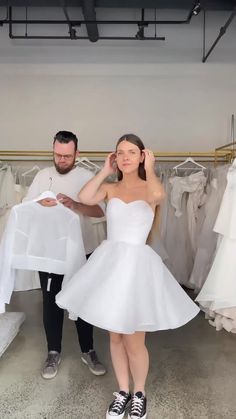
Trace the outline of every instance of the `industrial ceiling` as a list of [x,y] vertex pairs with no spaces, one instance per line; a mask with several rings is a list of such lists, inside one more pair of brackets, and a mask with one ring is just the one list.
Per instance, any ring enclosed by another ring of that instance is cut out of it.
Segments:
[[[214,0],[210,1],[206,0],[201,1],[185,0],[46,0],[42,1],[34,0],[14,0],[0,1],[0,8],[1,12],[0,21],[0,26],[8,25],[9,29],[9,37],[13,39],[68,39],[72,40],[87,39],[92,42],[96,42],[102,39],[117,40],[130,40],[132,39],[140,41],[152,40],[156,41],[165,40],[163,36],[157,36],[157,29],[159,25],[177,25],[190,24],[193,16],[203,12],[204,17],[203,22],[203,34],[204,38],[203,55],[202,61],[205,62],[210,54],[226,31],[236,15],[236,0]],[[219,34],[207,53],[205,47],[205,31],[206,27],[205,16],[209,12],[222,11],[226,12],[228,17],[223,25],[219,30]],[[49,34],[48,30],[44,33],[36,34],[30,30],[32,27],[43,26],[49,28],[56,27],[60,28],[63,26],[67,28],[67,34]],[[100,34],[102,25],[116,26],[121,28],[119,33],[114,36],[112,34],[104,36]],[[124,36],[122,29],[123,25],[135,26],[135,30],[133,35]],[[86,28],[86,33],[81,36],[79,32],[80,27]],[[165,19],[159,17],[161,11],[167,11]],[[19,34],[19,29],[16,33],[14,29],[19,27],[23,28],[23,34]],[[154,34],[150,35],[148,31],[150,27],[154,28]],[[181,18],[176,18],[176,12],[182,11]],[[133,16],[131,11],[135,11],[135,19]],[[121,20],[120,15],[121,9],[123,11]],[[37,14],[33,13],[37,8]],[[50,15],[48,12],[50,8]],[[60,11],[61,15],[57,13]]]

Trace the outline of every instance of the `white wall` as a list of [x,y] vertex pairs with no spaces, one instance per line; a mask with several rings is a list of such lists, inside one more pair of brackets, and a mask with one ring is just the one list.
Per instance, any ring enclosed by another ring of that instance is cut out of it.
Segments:
[[[200,15],[188,25],[160,27],[158,34],[166,36],[166,41],[100,42],[96,44],[74,41],[24,41],[8,40],[7,27],[0,29],[0,123],[1,129],[0,150],[14,149],[43,150],[51,149],[52,136],[59,130],[64,129],[75,131],[80,136],[80,149],[85,150],[111,150],[119,136],[127,132],[133,132],[142,137],[145,143],[156,151],[209,151],[220,145],[230,141],[230,124],[231,114],[236,112],[236,47],[235,43],[236,27],[236,20],[232,24],[205,64],[201,64],[202,46],[202,16]],[[208,18],[207,37],[209,47],[218,34],[219,28],[227,19],[230,13],[216,13]]]

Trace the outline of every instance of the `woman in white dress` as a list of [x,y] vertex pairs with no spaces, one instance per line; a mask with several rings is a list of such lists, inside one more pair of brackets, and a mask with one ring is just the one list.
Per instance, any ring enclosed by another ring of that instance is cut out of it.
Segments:
[[[156,209],[165,196],[164,190],[154,171],[155,158],[152,152],[144,148],[142,141],[135,135],[129,134],[121,137],[117,144],[116,152],[109,154],[102,170],[80,191],[79,198],[84,204],[93,205],[105,199],[107,200],[107,239],[95,251],[87,263],[73,277],[57,296],[56,301],[59,306],[68,310],[72,319],[78,316],[89,322],[110,332],[110,346],[112,362],[119,387],[119,392],[114,393],[115,398],[108,408],[106,415],[106,419],[123,418],[127,408],[129,419],[146,419],[145,383],[149,366],[149,358],[145,342],[145,332],[179,327],[191,320],[198,313],[199,309],[186,294],[165,266],[160,258],[146,243],[147,238],[153,224]],[[104,179],[118,170],[118,182],[113,184],[104,183]],[[131,371],[134,388],[131,396],[129,377]]]

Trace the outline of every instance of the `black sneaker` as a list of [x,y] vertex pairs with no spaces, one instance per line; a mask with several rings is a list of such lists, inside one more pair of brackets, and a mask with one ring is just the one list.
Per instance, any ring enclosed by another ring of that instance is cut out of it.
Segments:
[[126,409],[127,409],[130,403],[131,399],[131,394],[123,391],[118,392],[114,392],[113,394],[115,398],[108,408],[106,415],[106,419],[121,419],[124,417]]
[[142,392],[138,392],[134,394],[133,394],[131,402],[130,411],[129,409],[128,419],[146,419],[147,415],[146,410],[147,400],[143,393]]

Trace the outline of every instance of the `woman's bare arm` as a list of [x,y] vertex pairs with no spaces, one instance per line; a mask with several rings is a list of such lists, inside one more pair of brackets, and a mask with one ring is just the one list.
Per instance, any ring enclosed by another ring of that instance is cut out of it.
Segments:
[[114,153],[110,153],[106,159],[104,166],[98,174],[96,175],[83,187],[78,195],[80,202],[87,205],[96,205],[107,197],[107,191],[109,184],[104,183],[104,180],[111,174],[115,173],[115,169],[113,165],[114,163]]
[[150,150],[145,149],[143,152],[145,156],[144,167],[145,165],[146,176],[147,194],[147,198],[148,202],[152,205],[158,205],[164,200],[166,195],[163,186],[158,178],[155,173],[154,166],[155,162],[155,158],[152,151]]

